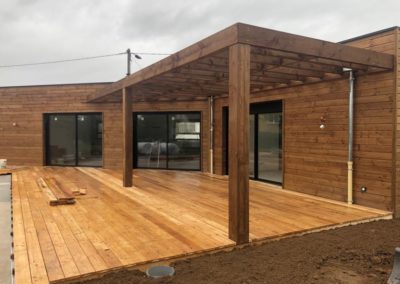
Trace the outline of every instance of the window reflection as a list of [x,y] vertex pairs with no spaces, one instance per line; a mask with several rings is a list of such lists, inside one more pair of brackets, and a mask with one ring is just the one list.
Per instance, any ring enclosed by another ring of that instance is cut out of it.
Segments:
[[48,164],[53,165],[76,165],[76,157],[75,153],[76,147],[76,129],[75,116],[68,114],[63,115],[59,114],[54,115],[50,115],[48,121]]
[[136,166],[141,168],[187,169],[190,170],[200,170],[201,125],[200,120],[200,113],[145,113],[136,115],[136,147],[137,151],[136,158]]
[[169,131],[168,154],[169,154],[168,165],[169,169],[200,169],[200,114],[169,114]]
[[67,166],[102,166],[102,114],[52,114],[47,116],[47,149],[46,154],[48,165]]
[[87,166],[101,166],[102,162],[102,119],[101,115],[86,114],[77,116],[78,136],[78,165]]

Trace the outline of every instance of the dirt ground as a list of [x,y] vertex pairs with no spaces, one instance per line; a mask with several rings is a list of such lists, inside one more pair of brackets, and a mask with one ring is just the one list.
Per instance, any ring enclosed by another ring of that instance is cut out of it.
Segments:
[[141,271],[121,271],[117,273],[110,273],[99,279],[76,283],[90,284],[95,283],[198,283],[299,283],[340,283],[367,284],[386,283],[391,271],[395,246],[400,246],[400,220],[385,220],[341,228],[282,240],[211,255],[203,256],[173,263],[176,271],[175,276],[159,280],[153,280],[146,277]]

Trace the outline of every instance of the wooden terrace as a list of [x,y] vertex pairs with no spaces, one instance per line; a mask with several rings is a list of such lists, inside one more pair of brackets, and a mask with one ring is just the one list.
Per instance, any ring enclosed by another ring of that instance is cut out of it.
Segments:
[[[160,261],[168,261],[199,254],[233,247],[236,243],[228,238],[228,179],[224,176],[219,176],[198,172],[188,172],[149,170],[133,170],[133,186],[129,188],[123,187],[121,183],[122,176],[119,172],[96,168],[83,168],[33,167],[14,170],[12,177],[14,253],[15,267],[15,279],[17,283],[55,283],[64,280],[86,277],[95,277],[107,271],[148,265]],[[392,213],[354,205],[337,202],[289,191],[259,182],[250,181],[250,242],[272,239],[372,220],[391,218]],[[76,203],[72,205],[49,206],[48,197],[36,181],[40,178],[54,178],[66,186],[85,187],[86,195],[76,196]]]

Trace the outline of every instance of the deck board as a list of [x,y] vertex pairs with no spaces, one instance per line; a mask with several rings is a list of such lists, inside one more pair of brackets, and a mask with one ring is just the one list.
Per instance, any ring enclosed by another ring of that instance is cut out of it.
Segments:
[[[131,267],[138,264],[213,250],[235,245],[228,237],[228,187],[226,177],[194,172],[143,170],[134,170],[134,187],[125,189],[121,185],[122,175],[116,171],[94,168],[33,167],[13,172],[13,200],[16,283],[44,283],[90,275],[124,266]],[[391,217],[388,212],[340,203],[291,192],[258,182],[250,181],[250,237],[252,241],[278,237],[365,220]],[[68,186],[87,189],[87,195],[76,196],[77,203],[73,205],[49,206],[46,194],[42,191],[35,181],[40,177],[52,177]]]

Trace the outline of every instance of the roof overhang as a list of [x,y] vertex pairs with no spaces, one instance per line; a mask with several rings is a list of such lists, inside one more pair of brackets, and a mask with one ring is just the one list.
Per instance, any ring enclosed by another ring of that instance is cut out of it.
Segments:
[[349,68],[359,73],[363,74],[394,70],[394,56],[392,55],[321,40],[239,23],[237,23],[147,67],[108,86],[87,98],[87,102],[115,102],[121,100],[121,89],[130,87],[133,91],[134,101],[158,100],[157,101],[205,99],[209,96],[225,96],[228,92],[228,66],[229,62],[228,53],[229,47],[238,43],[251,45],[251,92],[256,92],[341,78],[344,76],[343,68]]

